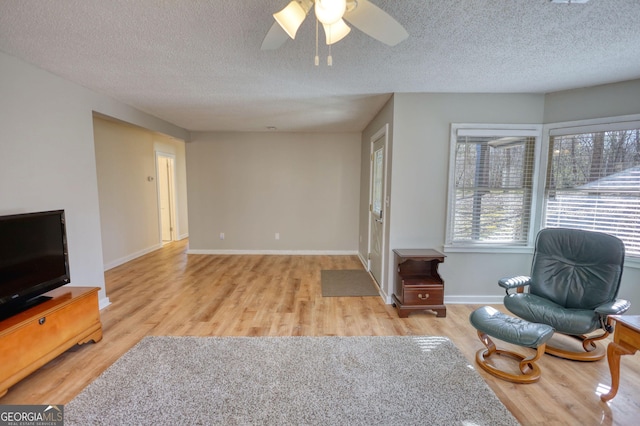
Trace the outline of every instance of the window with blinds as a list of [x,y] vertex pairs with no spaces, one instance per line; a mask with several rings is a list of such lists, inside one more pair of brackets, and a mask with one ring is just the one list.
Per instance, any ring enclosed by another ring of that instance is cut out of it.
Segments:
[[453,136],[452,151],[447,234],[447,244],[453,246],[495,245],[522,246],[528,244],[530,231],[533,191],[535,151],[536,144],[539,139],[539,130],[522,130],[458,129]]
[[638,129],[614,130],[563,135],[551,135],[548,156],[548,165],[545,188],[545,216],[544,227],[563,227],[599,231],[614,235],[624,241],[627,256],[640,256],[640,125]]

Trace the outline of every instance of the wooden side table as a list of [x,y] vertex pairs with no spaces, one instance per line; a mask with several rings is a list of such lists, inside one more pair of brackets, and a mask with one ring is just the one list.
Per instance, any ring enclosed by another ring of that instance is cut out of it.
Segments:
[[396,275],[394,285],[393,304],[397,309],[399,317],[404,318],[414,311],[431,310],[435,311],[438,317],[446,317],[446,307],[443,302],[444,296],[444,282],[438,273],[438,265],[444,261],[445,255],[433,249],[393,249],[396,268]]
[[613,342],[609,343],[607,350],[607,357],[610,369],[612,380],[612,384],[609,393],[601,395],[601,400],[606,402],[612,399],[617,393],[619,385],[620,371],[620,359],[621,355],[631,355],[640,349],[640,315],[611,315],[610,318],[616,321]]

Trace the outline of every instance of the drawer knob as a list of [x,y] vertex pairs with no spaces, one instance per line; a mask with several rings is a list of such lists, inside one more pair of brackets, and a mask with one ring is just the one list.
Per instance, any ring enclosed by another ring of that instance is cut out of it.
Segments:
[[40,325],[43,325],[46,321],[46,317],[43,317],[38,320],[40,321],[38,321]]
[[429,298],[429,294],[418,294],[418,298],[422,300],[425,300]]

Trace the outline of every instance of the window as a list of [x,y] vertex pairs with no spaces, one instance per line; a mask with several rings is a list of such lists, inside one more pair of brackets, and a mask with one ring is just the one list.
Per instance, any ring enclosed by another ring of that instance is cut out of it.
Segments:
[[373,213],[380,217],[382,213],[383,185],[383,172],[384,148],[380,148],[373,153],[373,185],[372,208]]
[[552,130],[550,134],[547,174],[545,188],[545,214],[544,227],[565,227],[605,232],[616,236],[625,242],[627,256],[640,256],[640,123],[634,126],[620,124],[619,128],[627,127],[627,130],[602,130],[603,126],[591,128],[590,130],[566,134],[567,130],[560,129]]
[[534,164],[536,148],[539,144],[541,130],[539,126],[513,126],[499,129],[479,128],[469,128],[464,125],[452,125],[452,132],[447,237],[447,246],[526,246],[529,242],[534,185]]

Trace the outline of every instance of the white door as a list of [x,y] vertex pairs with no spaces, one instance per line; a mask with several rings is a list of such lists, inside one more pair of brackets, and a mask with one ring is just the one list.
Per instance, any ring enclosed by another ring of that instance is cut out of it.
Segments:
[[369,270],[380,286],[383,286],[383,270],[385,203],[385,155],[386,127],[372,139],[370,197],[371,202],[370,205],[369,266]]
[[174,241],[174,232],[173,191],[173,158],[162,156],[157,156],[158,181],[159,204],[161,227],[161,237],[163,242]]

